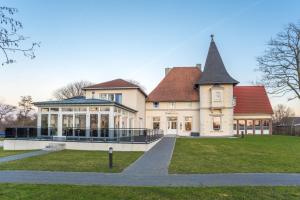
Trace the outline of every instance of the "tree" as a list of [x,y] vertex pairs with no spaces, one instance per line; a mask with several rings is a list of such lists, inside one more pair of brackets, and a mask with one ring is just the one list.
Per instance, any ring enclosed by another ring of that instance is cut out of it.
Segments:
[[34,109],[33,108],[33,101],[31,96],[21,96],[21,99],[19,103],[19,110],[18,117],[18,121],[21,121],[23,127],[30,118],[31,114]]
[[22,54],[26,57],[28,57],[32,59],[35,58],[35,48],[39,46],[39,44],[35,42],[32,42],[29,47],[24,47],[24,43],[28,38],[18,33],[23,27],[22,23],[20,21],[13,19],[15,18],[11,17],[19,11],[15,8],[5,7],[0,7],[0,25],[1,23],[0,30],[0,48],[2,52],[2,56],[1,59],[2,65],[7,64],[9,64],[15,62],[11,55],[18,52]]
[[88,81],[78,81],[69,84],[56,90],[53,95],[56,99],[60,100],[70,98],[77,96],[82,96],[84,95],[84,91],[82,89],[85,87],[92,85],[92,83]]
[[16,107],[11,105],[3,104],[0,103],[0,127],[2,123],[2,122],[11,114],[16,110]]
[[139,86],[141,90],[145,92],[146,90],[146,88],[139,82],[135,80],[129,79],[127,81],[138,86],[138,88]]
[[290,95],[289,101],[296,98],[300,99],[300,25],[298,25],[291,23],[282,32],[278,33],[275,39],[271,39],[268,44],[268,47],[263,56],[258,57],[257,59],[259,67],[259,71],[263,73],[262,81],[266,86],[269,90],[269,93],[279,96]]
[[278,104],[274,109],[273,120],[274,124],[284,123],[288,123],[289,117],[293,117],[295,114],[292,109],[289,108],[282,104]]

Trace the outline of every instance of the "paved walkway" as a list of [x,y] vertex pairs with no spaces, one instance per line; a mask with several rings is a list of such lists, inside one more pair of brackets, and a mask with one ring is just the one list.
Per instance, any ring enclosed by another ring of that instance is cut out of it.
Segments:
[[289,174],[271,173],[259,174],[255,173],[243,174],[206,174],[184,175],[173,175],[151,176],[137,176],[118,174],[92,173],[60,172],[51,172],[29,171],[0,171],[0,182],[5,183],[24,183],[47,184],[65,184],[88,185],[101,185],[124,186],[300,186],[300,174]]
[[123,171],[124,176],[125,175],[145,175],[149,176],[166,175],[168,174],[168,168],[172,155],[176,140],[176,136],[168,136],[170,137],[165,137],[152,148],[136,161]]
[[17,160],[18,160],[31,157],[36,156],[42,155],[50,153],[51,152],[47,151],[39,150],[40,151],[36,151],[20,154],[18,154],[10,156],[0,158],[0,164],[6,162]]

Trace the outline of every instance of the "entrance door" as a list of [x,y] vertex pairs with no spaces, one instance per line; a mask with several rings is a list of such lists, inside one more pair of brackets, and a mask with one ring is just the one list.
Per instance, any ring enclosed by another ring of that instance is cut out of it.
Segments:
[[177,117],[168,117],[167,120],[168,124],[167,125],[167,134],[177,134],[177,127],[178,129],[177,121]]

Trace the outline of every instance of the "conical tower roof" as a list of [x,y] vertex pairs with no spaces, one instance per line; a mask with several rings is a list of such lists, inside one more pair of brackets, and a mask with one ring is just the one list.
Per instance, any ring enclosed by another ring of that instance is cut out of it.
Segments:
[[221,57],[218,50],[213,38],[213,35],[211,35],[211,41],[205,65],[204,70],[200,77],[199,81],[196,83],[199,85],[221,84],[233,84],[235,85],[239,83],[239,82],[232,78],[228,73],[224,65]]

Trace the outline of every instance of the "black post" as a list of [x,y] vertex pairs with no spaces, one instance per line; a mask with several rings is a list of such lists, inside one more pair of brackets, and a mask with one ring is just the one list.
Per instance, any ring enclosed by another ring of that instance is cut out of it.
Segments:
[[112,169],[113,167],[113,149],[111,146],[109,149],[109,168]]

